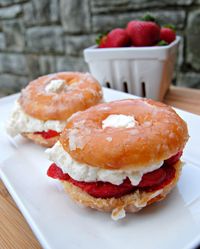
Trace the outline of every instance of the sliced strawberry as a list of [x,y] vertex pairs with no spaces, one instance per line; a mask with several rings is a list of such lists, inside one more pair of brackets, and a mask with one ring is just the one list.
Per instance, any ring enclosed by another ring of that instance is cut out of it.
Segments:
[[164,164],[167,165],[174,165],[177,161],[178,163],[178,161],[182,155],[183,153],[183,151],[179,151],[179,152],[170,158],[164,161]]
[[91,195],[97,198],[110,198],[114,196],[116,197],[120,197],[121,196],[129,193],[132,192],[135,187],[131,185],[131,181],[127,178],[123,183],[119,185],[115,185],[107,182],[97,181],[99,182],[89,182],[77,181],[72,178],[67,174],[64,174],[61,168],[59,168],[54,162],[49,168],[47,172],[47,175],[55,179],[64,180],[68,181],[72,183],[76,186],[79,187],[86,192]]
[[65,180],[69,180],[70,176],[69,178],[68,174],[64,174],[61,168],[60,168],[54,163],[52,164],[51,164],[47,172],[47,175],[52,178],[56,179]]
[[42,136],[44,139],[48,139],[53,137],[58,136],[61,134],[53,130],[48,130],[47,132],[45,131],[40,132],[36,132],[33,134],[38,134]]
[[162,27],[160,31],[160,40],[162,40],[168,43],[169,44],[175,40],[176,38],[176,33],[173,29],[166,27]]
[[121,185],[115,185],[108,182],[96,181],[98,182],[89,182],[77,181],[72,178],[67,174],[64,174],[60,168],[54,163],[50,167],[47,172],[47,175],[53,178],[68,181],[80,188],[92,196],[99,198],[111,198],[113,197],[118,198],[122,196],[130,193],[137,189],[141,189],[147,191],[151,191],[156,190],[162,188],[167,184],[174,178],[175,174],[175,170],[173,166],[164,165],[159,169],[149,173],[143,175],[142,179],[138,186],[133,186],[128,178],[125,179]]
[[104,182],[100,181],[96,182],[91,182],[89,183],[76,181],[71,178],[70,181],[72,183],[76,186],[80,187],[83,190],[92,196],[96,197],[97,198],[110,198],[115,197],[117,198],[129,193],[133,191],[135,188],[136,187],[132,186],[130,180],[127,178],[123,183],[119,185],[115,185],[108,182]]
[[167,166],[163,166],[163,168],[165,171],[166,176],[164,180],[158,184],[155,183],[155,184],[151,186],[147,186],[142,188],[141,189],[147,192],[155,191],[163,188],[167,185],[174,179],[175,175],[176,172],[174,167],[171,164],[170,166],[166,165]]
[[137,187],[141,187],[141,188],[145,187],[149,187],[154,185],[158,185],[162,183],[164,180],[166,176],[165,168],[162,167],[154,171],[144,174],[141,181]]

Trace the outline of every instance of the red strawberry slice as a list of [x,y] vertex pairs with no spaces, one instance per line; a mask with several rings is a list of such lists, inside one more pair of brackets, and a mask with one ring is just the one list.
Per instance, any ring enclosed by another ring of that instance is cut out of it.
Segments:
[[176,33],[173,29],[166,27],[162,27],[160,31],[160,40],[162,40],[168,43],[169,44],[175,40],[176,38]]
[[147,173],[143,175],[142,179],[138,186],[139,187],[143,188],[144,187],[149,187],[154,185],[158,185],[163,182],[166,176],[166,173],[164,168],[162,167],[152,172]]
[[129,193],[132,192],[135,187],[131,185],[131,183],[129,179],[125,179],[123,183],[119,185],[115,185],[108,182],[104,182],[100,181],[96,182],[89,182],[77,181],[72,178],[67,174],[64,174],[61,168],[59,168],[54,162],[49,168],[47,172],[47,175],[55,179],[64,180],[68,181],[72,183],[76,186],[80,188],[92,196],[96,197],[97,198],[110,198],[114,196],[116,197],[120,197],[121,196]]
[[92,196],[96,197],[97,198],[110,198],[115,197],[117,198],[122,196],[131,192],[135,189],[135,187],[131,185],[131,183],[129,179],[125,179],[123,183],[119,185],[115,185],[108,182],[104,182],[100,181],[96,182],[91,182],[89,183],[76,181],[71,178],[70,181],[72,183],[76,186],[80,187],[83,190]]
[[164,164],[167,165],[174,165],[177,161],[178,163],[178,161],[182,155],[183,153],[183,151],[179,151],[179,152],[170,158],[164,161]]
[[159,40],[160,34],[160,28],[155,22],[149,21],[145,21],[133,20],[128,23],[126,30],[132,42],[132,45],[137,46],[152,46],[156,44]]
[[65,180],[70,182],[76,186],[80,188],[92,196],[99,198],[111,198],[113,197],[118,198],[124,195],[128,194],[137,189],[143,189],[146,191],[151,191],[156,190],[162,188],[167,184],[174,178],[175,174],[175,169],[171,166],[166,165],[159,169],[149,173],[143,175],[142,179],[138,186],[133,186],[128,178],[125,179],[121,185],[115,185],[108,182],[104,182],[100,181],[96,182],[89,182],[77,181],[72,178],[67,174],[64,174],[60,168],[54,163],[50,167],[47,172],[48,176],[56,179]]
[[155,183],[155,184],[151,186],[147,186],[142,188],[141,189],[147,192],[155,191],[163,188],[167,185],[174,179],[175,175],[176,172],[174,167],[170,165],[171,166],[165,165],[167,166],[163,166],[163,168],[165,171],[166,176],[164,180],[158,184]]
[[68,180],[69,176],[68,179],[63,173],[62,169],[58,167],[54,162],[53,164],[51,164],[47,172],[47,175],[52,178],[57,179],[64,180]]
[[128,46],[130,42],[130,39],[128,35],[125,30],[120,28],[116,28],[111,31],[106,35],[102,36],[102,38],[100,38],[99,45],[98,47],[101,48],[106,48],[123,47]]
[[36,132],[33,134],[38,134],[42,136],[44,139],[48,139],[53,137],[58,136],[61,134],[53,130],[48,130],[47,132],[45,131],[40,132]]

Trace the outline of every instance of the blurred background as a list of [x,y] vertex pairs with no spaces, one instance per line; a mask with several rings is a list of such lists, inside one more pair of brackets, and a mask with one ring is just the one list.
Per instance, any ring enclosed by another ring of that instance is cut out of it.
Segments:
[[200,88],[200,0],[109,0],[0,0],[0,96],[7,95],[18,91],[30,81],[38,76],[59,71],[88,71],[88,67],[84,61],[82,52],[84,48],[94,44],[96,35],[100,33],[116,27],[125,27],[128,21],[142,16],[147,12],[151,13],[158,19],[160,23],[171,23],[175,25],[178,34],[183,37],[182,41],[179,47],[179,52],[173,84],[180,86],[185,86],[195,88]]

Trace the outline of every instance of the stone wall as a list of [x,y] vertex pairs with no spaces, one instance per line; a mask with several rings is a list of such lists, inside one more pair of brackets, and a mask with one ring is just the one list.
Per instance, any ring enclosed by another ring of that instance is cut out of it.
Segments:
[[178,33],[183,37],[179,51],[178,61],[176,66],[177,70],[175,75],[174,84],[191,87],[200,88],[200,48],[199,44],[200,34],[200,0],[137,0],[0,0],[0,94],[3,95],[12,93],[18,91],[32,79],[40,75],[47,74],[51,72],[66,70],[71,70],[88,71],[87,65],[84,62],[82,52],[83,48],[93,45],[96,35],[100,32],[116,27],[124,27],[126,23],[130,20],[141,16],[148,11],[156,16],[161,23],[172,23],[177,27]]

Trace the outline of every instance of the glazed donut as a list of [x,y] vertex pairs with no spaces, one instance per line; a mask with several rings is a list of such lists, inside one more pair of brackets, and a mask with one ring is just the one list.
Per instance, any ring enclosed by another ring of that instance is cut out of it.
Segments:
[[177,182],[182,168],[180,158],[185,145],[188,139],[188,131],[186,123],[182,120],[172,108],[164,104],[152,100],[144,99],[128,99],[126,100],[116,101],[97,105],[86,110],[72,115],[68,120],[65,128],[61,134],[58,142],[50,149],[46,151],[50,160],[54,162],[48,169],[47,175],[53,178],[59,179],[63,184],[65,189],[74,200],[88,207],[94,208],[103,211],[112,211],[112,219],[118,219],[125,216],[125,211],[135,212],[150,204],[163,199],[170,192]]
[[[97,80],[92,77],[89,73],[69,72],[61,72],[40,77],[37,79],[29,83],[29,85],[23,90],[19,100],[19,102],[25,112],[34,118],[39,119],[44,121],[49,120],[65,120],[71,116],[75,112],[87,109],[87,108],[96,104],[101,100],[102,96],[101,88]],[[55,92],[49,92],[45,90],[47,86],[52,80],[63,80],[65,85],[59,93]]]
[[99,103],[102,99],[102,92],[99,84],[89,73],[69,72],[61,72],[40,77],[32,81],[22,92],[15,106],[7,126],[7,132],[12,136],[20,134],[36,143],[46,147],[51,147],[58,140],[60,133],[63,129],[69,117],[76,112],[84,110],[93,105]]
[[[187,124],[180,118],[172,108],[161,103],[156,102],[152,100],[142,99],[132,100],[124,100],[101,104],[71,117],[65,128],[60,138],[60,141],[64,148],[76,161],[105,169],[128,169],[134,167],[136,170],[141,168],[168,158],[173,155],[182,150],[188,138]],[[118,129],[110,128],[102,129],[102,123],[108,116],[119,114],[134,116],[136,123],[134,127],[129,129],[119,128]]]

